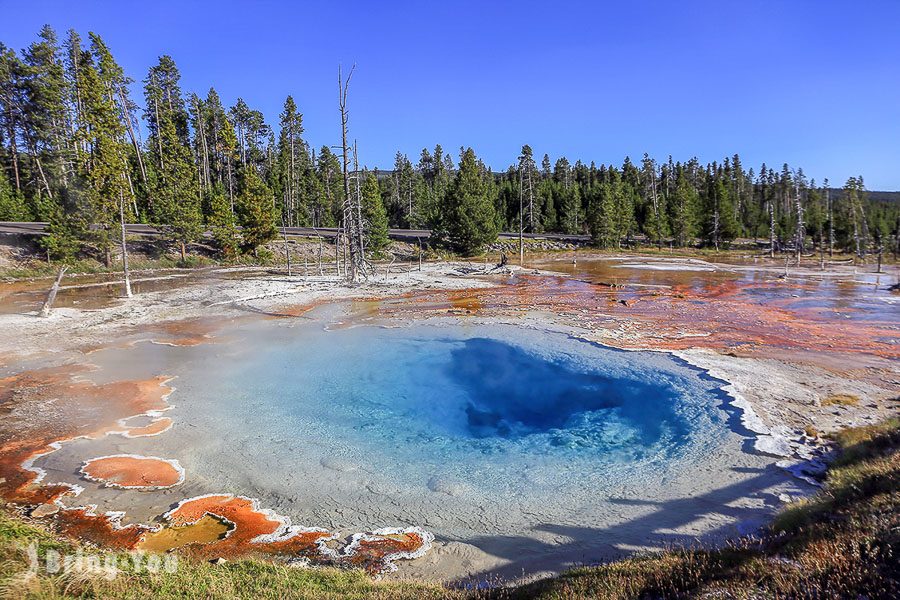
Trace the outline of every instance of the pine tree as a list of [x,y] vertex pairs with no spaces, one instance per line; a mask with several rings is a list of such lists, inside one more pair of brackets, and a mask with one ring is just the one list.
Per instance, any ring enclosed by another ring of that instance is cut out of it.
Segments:
[[524,228],[531,232],[536,232],[540,230],[540,223],[537,217],[535,207],[536,167],[532,148],[527,144],[522,146],[521,153],[518,159],[520,206],[520,229]]
[[21,193],[15,191],[11,185],[5,172],[0,168],[0,221],[27,221],[30,217],[24,198]]
[[196,176],[188,129],[188,116],[178,83],[180,76],[173,60],[168,56],[162,56],[156,66],[152,67],[145,82],[146,116],[150,133],[148,145],[152,168],[149,175],[149,186],[151,213],[154,221],[163,231],[167,238],[179,246],[182,260],[186,260],[186,246],[199,238],[202,231],[202,217],[200,191]]
[[619,247],[621,240],[621,233],[618,215],[619,206],[623,204],[622,196],[624,196],[621,180],[616,176],[600,184],[592,201],[589,222],[589,227],[593,243],[605,248]]
[[[99,247],[108,267],[111,263],[111,251],[116,238],[121,237],[121,219],[131,216],[132,192],[128,177],[128,148],[125,138],[126,133],[121,108],[117,101],[115,90],[124,77],[122,70],[99,35],[91,33],[90,53],[82,54],[81,75],[81,122],[77,134],[87,152],[80,152],[77,173],[78,178],[87,183],[76,206],[80,211],[83,231],[88,231]],[[65,231],[69,225],[60,223],[60,230]]]
[[696,235],[696,211],[698,207],[699,198],[696,189],[691,184],[685,171],[680,164],[676,167],[675,186],[673,194],[673,199],[670,205],[671,214],[672,232],[677,246],[683,247]]
[[8,147],[10,178],[16,192],[23,192],[23,173],[19,152],[19,144],[20,132],[22,127],[24,99],[24,87],[25,67],[17,56],[14,50],[8,48],[0,42],[0,129]]
[[209,194],[209,216],[207,220],[210,227],[213,241],[223,257],[230,260],[235,257],[238,251],[240,238],[235,221],[235,215],[231,207],[231,203],[224,190],[222,185],[217,183],[213,187]]
[[48,220],[48,226],[39,242],[42,248],[47,251],[50,257],[54,259],[67,261],[73,258],[81,247],[79,239],[80,231],[75,221],[70,214],[66,213],[61,206],[56,205]]
[[486,244],[493,242],[497,238],[498,228],[494,204],[474,151],[469,148],[463,151],[458,171],[450,186],[446,197],[442,205],[441,228],[450,246],[465,255],[473,254]]
[[382,199],[377,179],[374,174],[370,173],[366,176],[362,191],[362,209],[367,249],[373,252],[380,252],[389,244],[387,214]]
[[669,235],[669,227],[666,217],[665,196],[659,191],[659,179],[656,162],[645,153],[642,163],[642,172],[644,196],[645,200],[644,204],[645,208],[644,223],[643,229],[649,240],[656,242],[657,246],[661,248],[663,237]]
[[260,177],[255,167],[249,166],[242,169],[242,183],[241,190],[238,200],[238,210],[239,222],[242,228],[242,248],[244,252],[252,252],[256,253],[259,246],[275,238],[278,233],[276,226],[276,211],[272,192]]
[[337,156],[326,146],[322,146],[317,161],[316,171],[318,179],[321,185],[321,196],[315,198],[313,212],[313,225],[320,227],[330,227],[341,221],[344,192],[340,163]]
[[236,130],[238,146],[242,167],[250,164],[261,168],[264,164],[266,157],[265,147],[267,138],[270,133],[270,129],[265,123],[264,117],[261,112],[250,108],[242,98],[238,98],[235,106],[231,108],[231,117]]
[[557,189],[558,222],[557,229],[563,233],[572,234],[580,233],[580,226],[583,221],[580,217],[581,205],[581,196],[579,186],[572,185],[567,189],[564,187]]
[[35,182],[31,212],[40,219],[48,217],[54,202],[58,202],[59,191],[67,182],[64,158],[66,138],[66,81],[57,38],[52,28],[44,26],[39,34],[39,41],[31,44],[24,53],[23,62],[24,68],[22,122],[23,137],[34,173]]
[[310,166],[306,143],[302,140],[303,129],[302,118],[292,97],[288,96],[284,104],[284,109],[280,116],[280,132],[277,147],[277,192],[282,201],[282,209],[285,223],[291,226],[308,225],[311,220],[307,212],[309,208],[301,200],[303,193],[307,191]]
[[716,167],[715,162],[708,173],[704,210],[703,236],[706,244],[718,250],[723,245],[734,239],[739,233],[737,222],[734,216],[734,211],[730,191],[721,170]]

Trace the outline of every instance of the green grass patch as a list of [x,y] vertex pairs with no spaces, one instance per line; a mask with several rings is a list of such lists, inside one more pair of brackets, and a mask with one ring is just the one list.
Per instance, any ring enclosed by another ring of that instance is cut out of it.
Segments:
[[[334,599],[394,598],[401,599],[463,599],[462,592],[450,591],[438,584],[376,581],[361,571],[330,568],[311,569],[252,559],[246,559],[217,565],[180,557],[173,572],[160,567],[155,573],[147,570],[145,557],[135,564],[134,554],[108,553],[59,539],[36,524],[29,523],[0,509],[0,597],[40,599],[83,598],[167,599],[218,598],[253,599],[259,598]],[[84,556],[105,568],[115,562],[115,577],[108,576],[112,571],[92,571],[83,567],[48,573],[47,560],[55,553],[62,557]],[[36,550],[38,569],[31,569],[30,547]]]

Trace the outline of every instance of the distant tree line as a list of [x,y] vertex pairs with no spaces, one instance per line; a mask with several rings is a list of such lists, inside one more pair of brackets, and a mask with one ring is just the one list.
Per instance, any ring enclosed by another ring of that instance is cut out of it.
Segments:
[[[61,43],[50,26],[43,27],[36,41],[18,53],[0,43],[0,220],[49,220],[51,232],[41,241],[53,257],[66,258],[88,247],[109,263],[121,219],[156,224],[182,254],[207,231],[223,257],[253,251],[276,236],[278,226],[340,227],[345,192],[340,161],[327,145],[315,150],[304,138],[303,117],[293,97],[286,97],[276,130],[241,98],[227,108],[212,87],[202,96],[180,90],[178,69],[170,56],[162,56],[144,77],[142,104],[129,96],[130,80],[100,37],[92,32],[85,41],[72,29]],[[622,166],[587,164],[543,156],[539,166],[530,146],[523,146],[517,160],[503,172],[494,173],[468,148],[461,148],[457,163],[440,146],[422,151],[416,164],[398,151],[392,170],[361,172],[361,201],[370,251],[388,245],[387,227],[433,229],[435,239],[466,255],[476,252],[502,231],[588,233],[600,247],[615,248],[640,242],[661,247],[699,245],[723,249],[738,237],[765,241],[770,252],[850,251],[861,257],[882,247],[897,253],[900,202],[868,200],[862,177],[851,177],[840,190],[808,180],[801,169],[762,167],[746,170],[738,154],[703,166],[695,157],[686,162],[658,161],[646,155],[639,165],[626,158]]]

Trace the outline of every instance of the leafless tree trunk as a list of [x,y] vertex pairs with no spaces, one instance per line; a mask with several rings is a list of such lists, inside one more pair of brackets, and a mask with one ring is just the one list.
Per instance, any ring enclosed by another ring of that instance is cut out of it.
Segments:
[[767,202],[770,221],[770,257],[773,258],[775,257],[775,221],[774,206],[771,199]]
[[67,269],[67,266],[62,266],[59,271],[56,280],[50,289],[39,314],[42,317],[47,317],[51,314],[52,307],[57,295],[61,281]]
[[18,153],[15,138],[15,133],[14,120],[11,114],[12,110],[11,107],[8,111],[7,122],[8,122],[7,133],[8,140],[16,187],[16,192],[21,191],[20,177],[18,163]]
[[120,191],[119,207],[120,217],[120,236],[122,256],[125,288],[125,296],[131,299],[132,295],[128,257],[126,242],[126,232],[124,210],[125,199],[124,194]]
[[524,192],[523,187],[523,176],[521,163],[519,168],[520,182],[520,186],[519,227],[519,242],[520,266],[524,266],[524,227],[523,212],[524,208],[523,203]]
[[651,177],[651,194],[654,212],[655,226],[657,237],[657,245],[660,250],[662,247],[662,222],[658,198],[656,177],[657,179],[656,167],[656,163],[654,159],[649,162],[652,166]]
[[833,208],[833,204],[830,197],[830,190],[828,187],[828,182],[826,178],[825,182],[826,194],[827,212],[829,224],[829,257],[833,259],[834,247],[834,231]]
[[232,163],[231,157],[227,157],[226,159],[228,170],[228,176],[229,196],[231,213],[233,218],[235,217],[234,195],[233,186]]
[[284,244],[284,249],[286,257],[288,276],[292,276],[292,269],[291,258],[286,229],[285,224],[284,214],[282,213],[281,217],[283,238]]
[[147,176],[142,157],[142,153],[140,147],[133,125],[131,115],[122,87],[118,85],[118,93],[121,104],[123,113],[123,119],[126,124],[128,133],[131,141],[134,148],[141,176],[142,183],[147,184]]
[[[339,107],[341,116],[343,172],[344,190],[345,194],[343,210],[344,227],[349,247],[349,271],[345,270],[350,280],[354,282],[360,277],[366,277],[366,267],[365,263],[360,201],[358,189],[351,190],[349,165],[348,124],[347,93],[349,84],[355,67],[352,67],[345,81],[339,67]],[[358,173],[354,172],[354,177],[358,177]]]
[[[795,209],[797,214],[797,228],[796,232],[797,254],[797,265],[799,266],[804,245],[805,233],[804,212],[800,192],[799,183],[795,183]],[[795,177],[795,182],[798,180]]]
[[719,208],[719,198],[716,190],[714,198],[715,202],[713,220],[713,234],[715,250],[718,252],[719,248],[720,219]]
[[32,146],[32,156],[35,163],[38,169],[40,177],[46,191],[48,198],[52,199],[53,195],[44,171],[41,164],[36,148]]

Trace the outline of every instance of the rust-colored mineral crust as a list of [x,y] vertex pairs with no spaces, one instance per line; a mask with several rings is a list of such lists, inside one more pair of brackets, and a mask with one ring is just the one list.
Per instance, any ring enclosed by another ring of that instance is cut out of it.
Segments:
[[172,419],[168,417],[158,417],[145,426],[135,427],[130,427],[120,433],[127,438],[150,437],[158,435],[168,430],[172,427],[173,423]]
[[358,318],[420,318],[423,314],[442,315],[471,311],[488,316],[513,316],[528,311],[553,313],[560,319],[595,333],[604,343],[621,348],[679,350],[694,348],[736,351],[742,355],[764,357],[783,349],[815,351],[828,355],[842,354],[849,355],[865,354],[890,359],[900,358],[900,347],[896,343],[896,324],[875,318],[850,318],[856,313],[852,307],[844,308],[840,319],[821,307],[809,306],[808,296],[816,290],[812,283],[770,279],[749,283],[726,279],[714,279],[701,286],[681,283],[653,286],[596,283],[565,277],[526,274],[516,276],[511,283],[493,287],[468,289],[463,293],[440,290],[405,294],[402,303],[389,299],[378,304],[374,316],[372,306]]
[[305,559],[315,564],[336,564],[362,568],[372,575],[395,570],[394,561],[422,556],[430,549],[434,538],[432,534],[417,527],[402,529],[383,529],[368,533],[356,533],[341,553],[326,544],[337,540],[337,536],[324,529],[293,526],[288,519],[260,506],[255,499],[227,494],[213,494],[185,500],[164,516],[170,528],[176,529],[198,524],[206,517],[212,516],[232,526],[226,535],[210,543],[190,546],[189,552],[203,558],[233,557],[251,554],[274,555]]
[[193,553],[204,558],[221,557],[229,558],[253,553],[266,554],[298,555],[313,559],[323,560],[328,556],[322,553],[321,548],[325,541],[335,539],[331,533],[323,529],[304,528],[292,526],[287,518],[278,515],[270,510],[261,508],[255,499],[227,494],[213,494],[184,500],[164,516],[170,526],[179,527],[194,524],[207,515],[216,517],[232,525],[232,530],[226,537],[209,544],[191,547]]
[[411,527],[403,529],[387,528],[364,534],[355,534],[346,549],[341,562],[354,567],[361,568],[372,574],[397,570],[394,561],[402,559],[411,559],[421,557],[429,550],[434,539],[433,534],[417,527]]
[[137,524],[121,525],[120,521],[124,516],[124,512],[112,512],[97,514],[94,505],[85,507],[63,508],[52,517],[54,522],[61,533],[67,536],[90,542],[99,546],[121,550],[132,550],[137,548],[144,536],[158,528]]
[[163,376],[140,380],[96,384],[81,377],[93,368],[88,365],[66,365],[25,372],[0,379],[0,414],[4,420],[0,432],[0,495],[8,501],[24,504],[40,504],[51,503],[63,494],[70,493],[73,488],[64,484],[38,485],[43,478],[43,471],[32,466],[34,460],[57,449],[61,442],[81,437],[98,438],[104,435],[124,431],[120,421],[139,415],[160,413],[168,408],[166,398],[172,390],[166,384],[169,378]]
[[108,487],[149,491],[170,488],[180,484],[184,481],[184,470],[176,460],[135,455],[121,454],[94,458],[85,462],[81,469],[82,475],[88,480],[101,483]]

